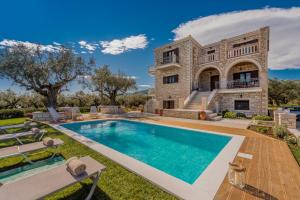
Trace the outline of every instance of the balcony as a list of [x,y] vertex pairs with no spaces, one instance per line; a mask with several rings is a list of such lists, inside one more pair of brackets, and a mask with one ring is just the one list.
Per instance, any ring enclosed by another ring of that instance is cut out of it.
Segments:
[[166,56],[161,59],[160,60],[159,64],[162,65],[170,64],[174,63],[178,63],[179,65],[179,57],[175,55],[171,55],[173,56]]
[[162,70],[171,68],[176,67],[180,68],[181,66],[179,62],[179,57],[175,55],[171,55],[173,56],[167,56],[162,58],[158,60],[157,59],[156,66],[152,67],[150,67],[148,71],[149,71],[150,74],[154,75],[156,70]]
[[227,58],[231,58],[238,57],[246,55],[255,54],[253,53],[258,53],[258,43],[254,43],[254,44],[238,47],[236,47],[232,49],[227,52]]
[[230,81],[227,81],[227,89],[245,88],[250,88],[257,87],[261,86],[259,84],[259,79],[257,78],[253,78],[249,80],[243,80],[239,79]]

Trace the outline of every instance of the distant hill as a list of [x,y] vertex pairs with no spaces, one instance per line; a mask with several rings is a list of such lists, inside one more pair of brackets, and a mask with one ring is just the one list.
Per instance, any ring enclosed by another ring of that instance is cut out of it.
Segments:
[[132,94],[134,94],[147,95],[149,90],[150,89],[147,89],[143,90],[137,91]]

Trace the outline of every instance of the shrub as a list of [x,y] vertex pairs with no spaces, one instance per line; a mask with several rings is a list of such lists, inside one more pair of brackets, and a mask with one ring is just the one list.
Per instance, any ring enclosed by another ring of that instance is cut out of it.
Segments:
[[236,116],[238,118],[246,118],[246,115],[243,113],[237,113]]
[[255,116],[251,119],[255,120],[270,121],[274,120],[272,118],[272,117],[264,115],[258,115],[256,116]]
[[275,125],[273,128],[273,133],[276,137],[283,138],[286,136],[287,136],[288,132],[286,127],[281,125]]
[[15,118],[22,117],[24,116],[24,112],[20,109],[3,109],[1,110],[0,111],[0,119],[4,119]]
[[288,136],[286,139],[286,140],[289,144],[293,144],[293,145],[297,144],[297,138],[294,136]]
[[269,132],[269,128],[268,127],[264,127],[258,126],[256,127],[256,131],[260,133],[267,134]]
[[235,112],[227,112],[224,114],[224,118],[228,118],[232,119],[237,118],[237,116]]
[[227,112],[229,112],[227,109],[223,111],[222,112],[222,117],[224,117]]

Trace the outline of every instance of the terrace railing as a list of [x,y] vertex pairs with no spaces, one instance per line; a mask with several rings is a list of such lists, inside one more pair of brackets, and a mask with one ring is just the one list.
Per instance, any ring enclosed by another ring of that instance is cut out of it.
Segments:
[[239,79],[237,80],[227,81],[227,87],[228,89],[239,88],[246,88],[259,87],[259,79],[257,78],[253,78],[249,80],[243,80]]

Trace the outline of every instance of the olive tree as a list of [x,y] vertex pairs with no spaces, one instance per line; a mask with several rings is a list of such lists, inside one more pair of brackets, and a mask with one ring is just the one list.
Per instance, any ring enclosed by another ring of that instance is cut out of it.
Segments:
[[117,105],[117,97],[123,95],[130,90],[132,90],[136,89],[136,82],[134,78],[129,77],[122,73],[113,74],[108,67],[109,66],[104,66],[95,70],[94,74],[91,77],[91,86],[93,91],[96,91],[100,93],[100,96],[102,100],[106,97],[110,100],[110,105]]
[[0,91],[0,107],[2,107],[8,109],[8,108],[10,109],[17,108],[19,104],[22,99],[23,96],[17,94],[13,91],[9,89],[5,91]]
[[28,90],[34,91],[39,94],[45,97],[48,107],[56,107],[58,94],[64,89],[67,84],[74,80],[79,76],[85,76],[90,70],[94,63],[92,59],[88,62],[87,62],[81,57],[74,54],[72,50],[62,47],[53,52],[42,50],[39,45],[37,48],[29,48],[22,45],[17,45],[1,52],[0,57],[0,78],[6,78],[11,80],[20,86]]

